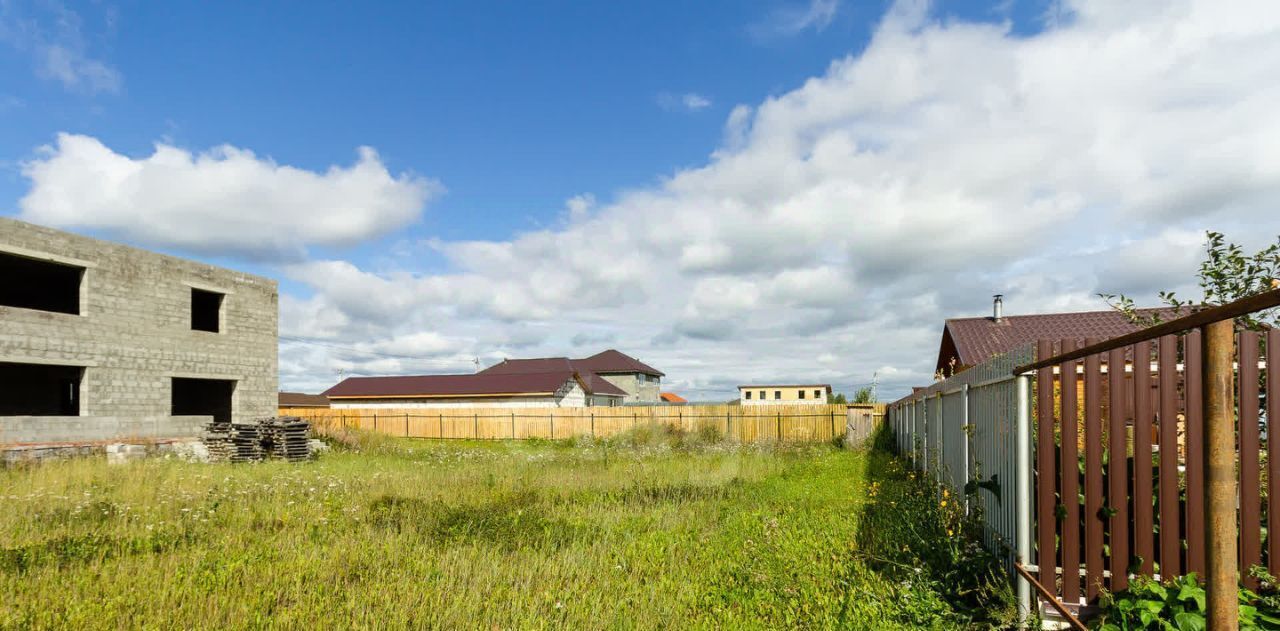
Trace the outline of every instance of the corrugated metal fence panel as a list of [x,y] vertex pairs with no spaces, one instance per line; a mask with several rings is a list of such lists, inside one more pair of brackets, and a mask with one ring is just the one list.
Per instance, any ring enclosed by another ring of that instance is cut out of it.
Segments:
[[962,388],[957,392],[944,393],[940,398],[939,408],[942,419],[940,431],[940,440],[944,446],[940,452],[942,456],[940,464],[939,475],[957,496],[962,495],[964,487],[968,480],[969,465],[968,460],[968,438],[964,429],[965,420],[967,413],[966,390]]
[[1017,547],[1016,465],[1017,461],[1017,382],[1012,373],[1013,367],[1034,361],[1034,345],[1028,345],[936,383],[893,406],[899,431],[897,444],[903,453],[911,453],[916,467],[929,471],[954,489],[961,490],[971,481],[979,482],[979,488],[969,506],[980,513],[986,527],[985,542],[989,549],[1004,556],[1011,576]]

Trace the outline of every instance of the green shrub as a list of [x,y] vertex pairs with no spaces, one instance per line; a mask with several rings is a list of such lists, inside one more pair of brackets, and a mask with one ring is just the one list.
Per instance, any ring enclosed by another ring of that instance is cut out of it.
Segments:
[[[1093,628],[1107,631],[1152,630],[1185,631],[1206,629],[1205,592],[1194,572],[1163,583],[1141,576],[1132,580],[1128,589],[1121,592],[1104,594],[1101,603],[1104,609],[1101,615],[1090,623]],[[1239,592],[1239,629],[1280,629],[1280,593],[1276,591],[1275,580],[1259,568],[1254,568],[1253,575],[1261,578],[1263,587],[1258,593],[1242,587]]]

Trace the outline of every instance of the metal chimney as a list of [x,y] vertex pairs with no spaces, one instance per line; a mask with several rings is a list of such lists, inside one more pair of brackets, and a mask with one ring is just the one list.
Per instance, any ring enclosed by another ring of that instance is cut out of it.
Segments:
[[1003,309],[1002,294],[995,294],[993,302],[993,321],[998,322],[1002,321]]

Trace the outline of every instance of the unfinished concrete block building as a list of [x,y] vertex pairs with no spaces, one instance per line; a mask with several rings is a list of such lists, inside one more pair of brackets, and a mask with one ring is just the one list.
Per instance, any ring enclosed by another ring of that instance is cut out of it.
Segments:
[[277,391],[277,285],[273,280],[0,217],[0,444],[86,441],[193,436],[210,420],[244,420],[275,415]]

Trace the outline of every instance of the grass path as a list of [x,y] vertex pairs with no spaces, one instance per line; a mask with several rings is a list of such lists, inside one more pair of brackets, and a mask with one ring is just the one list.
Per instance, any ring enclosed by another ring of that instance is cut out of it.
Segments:
[[938,595],[908,589],[865,568],[851,553],[865,494],[867,455],[818,446],[771,449],[723,445],[677,446],[659,440],[635,444],[469,443],[384,440],[356,452],[336,451],[308,464],[210,465],[154,460],[113,468],[98,460],[74,460],[0,472],[0,628],[300,628],[335,627],[392,628],[916,628],[905,608],[921,597],[937,608]]

